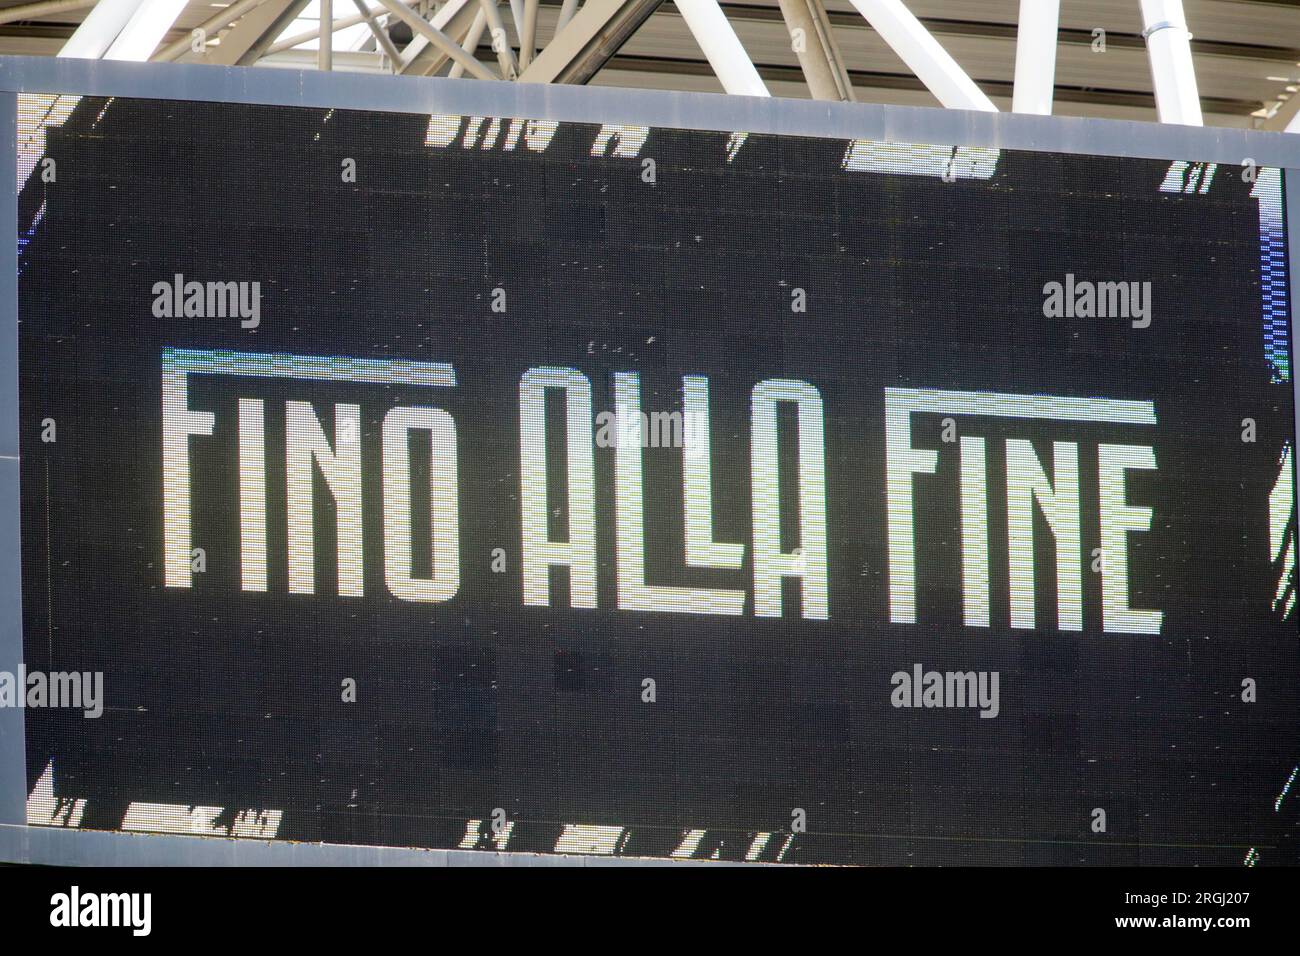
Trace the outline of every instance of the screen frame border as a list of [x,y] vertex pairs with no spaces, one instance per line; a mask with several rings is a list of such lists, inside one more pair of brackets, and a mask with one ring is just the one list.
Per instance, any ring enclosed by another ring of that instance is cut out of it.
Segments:
[[[137,63],[66,58],[0,56],[0,177],[17,182],[17,94],[46,93],[391,112],[485,116],[599,124],[618,123],[656,127],[989,148],[1243,165],[1245,159],[1282,169],[1291,297],[1300,285],[1300,202],[1288,203],[1289,183],[1300,179],[1300,137],[1296,134],[1125,121],[676,92],[185,64]],[[222,837],[132,833],[28,826],[24,711],[0,707],[0,861],[57,865],[593,865],[719,865],[701,861],[298,843]],[[0,629],[0,669],[16,673],[22,658],[21,568],[19,471],[17,264],[17,194],[0,191],[0,301]],[[1300,377],[1295,370],[1296,312],[1293,304],[1289,343],[1296,408],[1300,412]]]

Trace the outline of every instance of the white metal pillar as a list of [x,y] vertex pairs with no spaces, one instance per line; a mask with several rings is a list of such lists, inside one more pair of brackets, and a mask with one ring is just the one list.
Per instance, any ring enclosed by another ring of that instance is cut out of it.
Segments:
[[187,4],[188,0],[144,0],[104,54],[103,59],[144,62],[149,59]]
[[1202,126],[1203,121],[1190,46],[1191,34],[1188,29],[1181,0],[1141,0],[1144,28],[1143,34],[1147,44],[1159,120],[1163,123]]
[[849,0],[858,11],[945,107],[996,112],[997,108],[900,0]]
[[102,57],[144,0],[99,0],[60,50],[58,56],[67,57],[98,59]]
[[517,24],[520,44],[519,65],[521,70],[526,69],[535,55],[535,47],[539,0],[524,0],[523,20],[522,24]]
[[809,89],[815,100],[854,101],[854,96],[850,80],[834,37],[822,0],[779,0],[779,5],[792,41],[800,30],[802,42],[792,43]]
[[492,47],[497,56],[502,77],[506,79],[515,79],[519,72],[519,64],[508,42],[508,36],[500,13],[499,0],[480,0],[481,8],[486,15],[488,28],[492,43]]
[[578,0],[562,0],[561,9],[556,23],[555,32],[557,35],[570,22],[576,13],[578,8]]
[[1013,112],[1050,116],[1052,111],[1060,0],[1020,0],[1013,96]]
[[687,26],[728,94],[769,97],[769,92],[716,0],[676,0],[676,4]]
[[[485,12],[480,8],[474,18],[462,48],[473,57],[479,45],[487,25]],[[453,63],[448,73],[449,78],[457,78],[464,75],[464,67],[459,63]]]
[[318,38],[318,69],[322,71],[332,71],[332,56],[334,21],[333,5],[332,0],[318,0],[320,34]]

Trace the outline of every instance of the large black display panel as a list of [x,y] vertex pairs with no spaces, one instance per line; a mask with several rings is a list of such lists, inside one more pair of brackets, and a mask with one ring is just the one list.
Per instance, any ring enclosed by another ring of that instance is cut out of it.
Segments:
[[1297,723],[1293,374],[1281,171],[1209,164],[545,121],[26,95],[19,99],[19,279],[24,653],[30,671],[102,674],[102,713],[32,706],[26,716],[31,824],[422,847],[814,863],[1245,864],[1295,862]]

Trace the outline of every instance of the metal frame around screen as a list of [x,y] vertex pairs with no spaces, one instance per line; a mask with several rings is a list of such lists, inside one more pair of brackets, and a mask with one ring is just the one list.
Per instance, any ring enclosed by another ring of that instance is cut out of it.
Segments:
[[[17,93],[50,93],[412,113],[486,116],[851,139],[1219,163],[1239,167],[1248,158],[1260,166],[1282,167],[1291,289],[1300,288],[1300,203],[1285,202],[1288,183],[1300,180],[1300,135],[1121,121],[706,94],[199,65],[138,63],[47,57],[0,57],[0,179],[15,184]],[[605,865],[691,863],[687,861],[316,844],[203,836],[157,835],[26,826],[24,710],[0,707],[0,861],[51,864],[120,865]],[[6,188],[0,197],[0,670],[16,673],[22,657],[17,288],[17,195]],[[1296,333],[1294,313],[1289,338],[1296,405],[1300,410],[1300,378],[1294,362]]]

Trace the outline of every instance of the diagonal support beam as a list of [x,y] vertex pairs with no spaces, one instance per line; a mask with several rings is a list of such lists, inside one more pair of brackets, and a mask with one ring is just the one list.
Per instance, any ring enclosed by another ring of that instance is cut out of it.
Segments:
[[[317,38],[322,34],[319,25],[317,28],[301,32],[282,39],[278,39],[267,48],[263,55],[268,56],[299,46],[304,43]],[[365,19],[361,14],[334,19],[333,24],[334,32],[364,23]],[[387,16],[387,12],[382,8],[378,7],[368,11],[373,16],[377,14]]]
[[393,14],[407,23],[415,33],[425,37],[433,46],[439,49],[456,62],[461,64],[467,72],[479,79],[500,79],[474,57],[466,52],[453,40],[399,0],[378,0],[381,4]]
[[[233,23],[249,11],[267,1],[265,0],[237,0],[239,1],[223,8],[197,27],[205,39],[215,36],[218,32]],[[172,61],[192,50],[192,34],[182,37],[158,51],[151,59],[158,62]]]
[[587,0],[581,10],[546,46],[519,77],[520,82],[579,84],[587,83],[661,4],[664,0]]
[[0,25],[17,21],[39,19],[51,15],[94,6],[97,0],[40,0],[40,2],[29,3],[0,10]]
[[[397,72],[408,75],[431,75],[439,71],[451,59],[444,51],[430,43],[427,38],[416,33],[402,51],[402,62]],[[450,37],[459,39],[466,36],[481,8],[476,0],[448,0],[430,17],[430,23]],[[467,52],[473,54],[473,48]]]
[[1159,120],[1163,123],[1202,126],[1203,120],[1190,46],[1191,34],[1188,29],[1181,0],[1141,0],[1144,28],[1143,35],[1147,43]]
[[1254,126],[1255,130],[1275,132],[1279,131],[1300,132],[1300,96],[1290,92],[1289,88],[1297,86],[1293,75],[1287,85],[1286,98],[1269,105],[1273,107],[1272,114],[1256,118]]
[[771,95],[716,0],[675,0],[677,7],[690,31],[728,94],[766,97]]
[[57,56],[64,57],[100,59],[105,54],[122,30],[141,6],[144,0],[99,0],[60,50]]
[[1300,132],[1300,95],[1293,94],[1280,105],[1272,117],[1266,119],[1258,125],[1257,129],[1268,131],[1283,131],[1291,133]]
[[195,54],[186,49],[179,52],[174,59],[184,62],[199,62],[230,66],[250,62],[257,57],[246,60],[255,48],[258,57],[306,5],[307,0],[265,0],[239,18],[222,37],[219,44],[208,46],[203,54]]
[[[268,26],[259,34],[251,37],[251,43],[235,62],[239,65],[253,65],[265,55],[268,48],[298,17],[308,5],[309,0],[274,0],[283,5]],[[269,4],[254,11],[239,22],[227,37],[222,37],[222,44],[218,45],[218,53],[249,20],[256,33],[257,21],[253,18],[268,8]]]
[[857,10],[946,108],[996,112],[997,108],[900,0],[849,0]]
[[1060,0],[1020,0],[1013,96],[1013,112],[1050,116],[1052,109],[1057,45],[1058,41]]
[[377,44],[388,58],[392,70],[396,72],[401,59],[401,55],[392,42],[386,30],[378,22],[371,13],[363,0],[353,0],[354,5],[375,39]]
[[[473,56],[478,47],[487,25],[486,20],[486,14],[480,9],[477,13],[461,47]],[[458,63],[454,63],[448,73],[448,78],[457,78],[463,75],[465,69]]]
[[792,43],[813,99],[846,102],[855,100],[848,73],[831,29],[831,25],[822,0],[779,0],[780,9],[792,39]]

